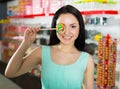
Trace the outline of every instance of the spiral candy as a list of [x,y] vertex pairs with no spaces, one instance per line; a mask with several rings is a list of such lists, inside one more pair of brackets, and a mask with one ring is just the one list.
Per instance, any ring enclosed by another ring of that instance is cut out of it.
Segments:
[[59,23],[56,25],[56,29],[57,33],[64,33],[65,31],[65,27],[63,23]]

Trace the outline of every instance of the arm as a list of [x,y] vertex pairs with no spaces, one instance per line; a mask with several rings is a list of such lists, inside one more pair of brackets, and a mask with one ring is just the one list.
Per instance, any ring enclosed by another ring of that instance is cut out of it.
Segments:
[[5,76],[10,77],[15,77],[23,74],[27,72],[31,69],[36,65],[40,63],[41,63],[41,54],[40,56],[41,52],[41,47],[38,47],[35,49],[30,53],[24,57],[25,54],[27,50],[31,45],[34,41],[36,37],[36,32],[37,34],[38,29],[32,29],[28,28],[28,30],[27,28],[24,34],[24,38],[20,45],[16,51],[10,59],[7,65],[5,72]]
[[87,66],[85,73],[83,84],[83,89],[94,89],[94,61],[92,57],[93,56],[89,56],[89,58]]

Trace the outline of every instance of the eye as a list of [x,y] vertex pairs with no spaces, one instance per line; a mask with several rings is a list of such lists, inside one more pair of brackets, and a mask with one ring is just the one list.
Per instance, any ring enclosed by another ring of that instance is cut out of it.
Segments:
[[73,26],[70,27],[75,28],[77,27],[73,25]]

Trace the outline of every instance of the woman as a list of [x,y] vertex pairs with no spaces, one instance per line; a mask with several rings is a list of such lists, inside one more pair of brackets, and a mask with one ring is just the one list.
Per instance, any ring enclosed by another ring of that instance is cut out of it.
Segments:
[[70,5],[68,5],[61,7],[55,14],[53,18],[53,19],[51,28],[55,28],[57,23],[63,23],[65,26],[65,31],[62,33],[58,33],[55,31],[51,31],[50,34],[50,42],[49,46],[45,46],[43,45],[36,48],[30,53],[24,57],[25,53],[29,47],[33,44],[34,40],[35,40],[36,34],[39,30],[40,29],[33,29],[29,28],[25,31],[24,36],[24,38],[19,47],[11,58],[8,64],[6,69],[5,74],[8,77],[14,77],[19,76],[27,72],[39,64],[41,65],[41,75],[42,89],[82,89],[82,87],[85,89],[94,89],[94,62],[91,55],[90,55],[86,52],[84,52],[85,40],[85,32],[83,19],[81,14],[77,9]]

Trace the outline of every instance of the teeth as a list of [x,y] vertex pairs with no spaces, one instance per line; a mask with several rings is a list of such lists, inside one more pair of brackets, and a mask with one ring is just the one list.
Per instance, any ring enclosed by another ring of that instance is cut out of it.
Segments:
[[64,36],[63,38],[68,39],[72,38],[70,37],[68,37]]

